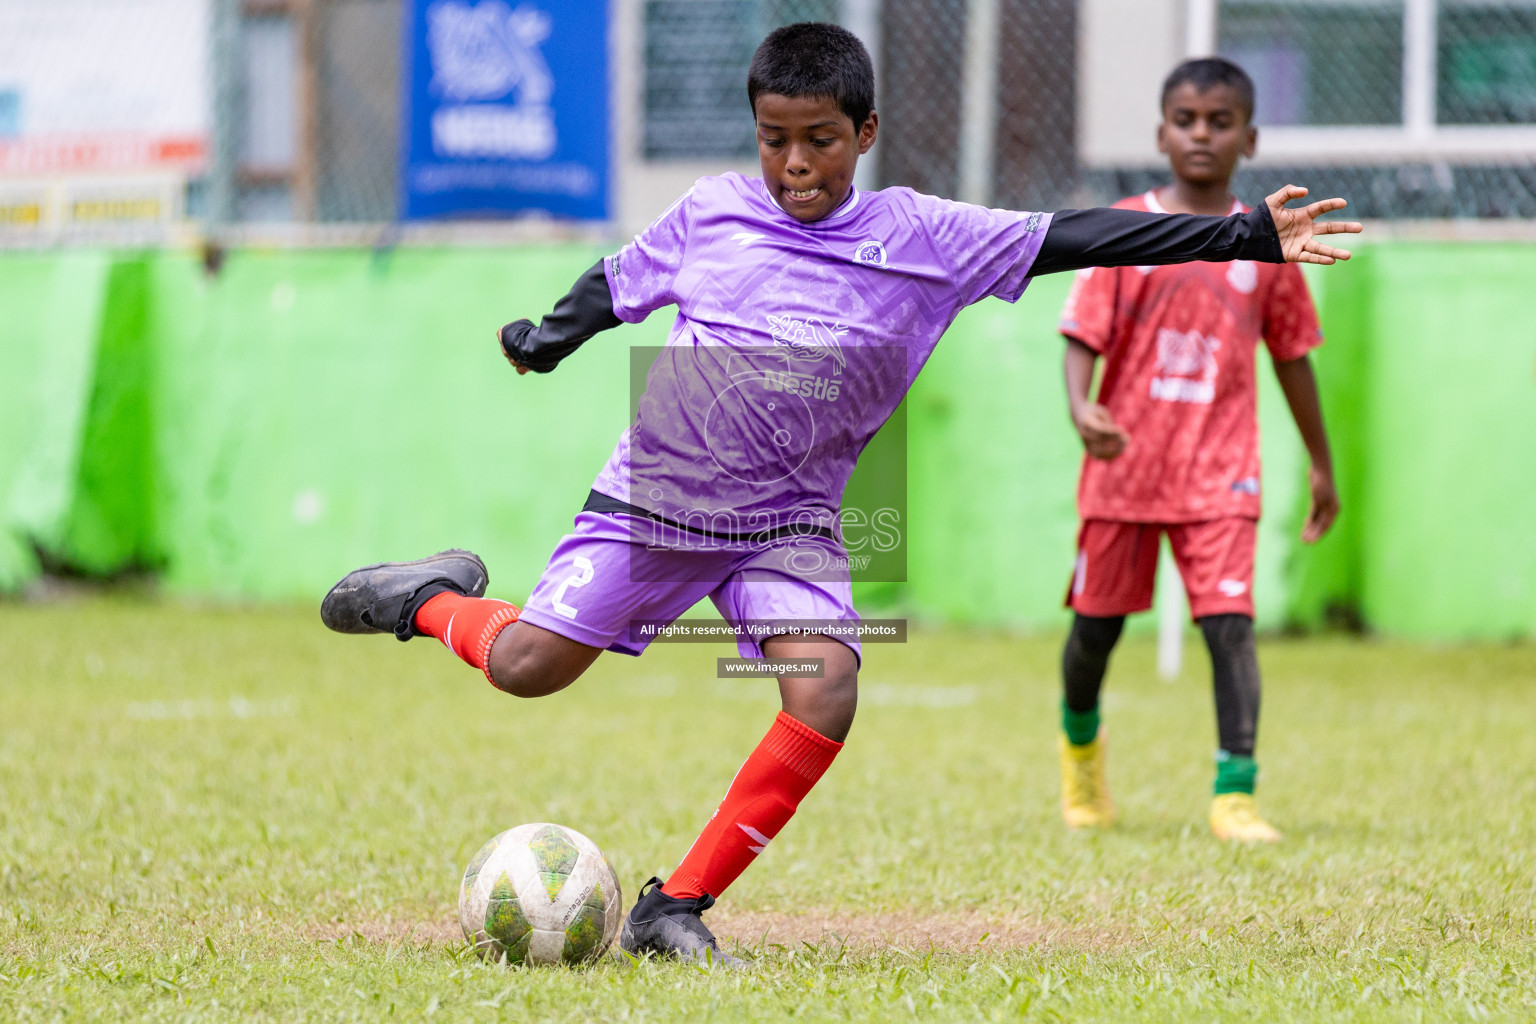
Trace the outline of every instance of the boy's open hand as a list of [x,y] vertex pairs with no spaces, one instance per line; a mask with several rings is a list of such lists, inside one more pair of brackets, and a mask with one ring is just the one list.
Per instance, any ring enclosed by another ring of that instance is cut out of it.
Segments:
[[1074,423],[1082,439],[1088,454],[1096,459],[1109,460],[1115,458],[1124,452],[1129,440],[1128,436],[1114,421],[1108,409],[1099,403],[1086,403],[1078,415],[1074,416]]
[[1341,197],[1315,202],[1301,208],[1287,209],[1285,203],[1308,195],[1308,189],[1288,184],[1265,200],[1277,230],[1286,262],[1331,265],[1337,260],[1348,260],[1351,256],[1350,251],[1323,244],[1316,236],[1343,233],[1360,233],[1363,229],[1359,222],[1330,222],[1316,223],[1316,218],[1325,213],[1344,208],[1347,204]]
[[1323,537],[1332,526],[1340,511],[1340,503],[1331,472],[1313,467],[1309,475],[1311,502],[1308,516],[1302,534],[1302,540],[1306,543],[1315,543]]

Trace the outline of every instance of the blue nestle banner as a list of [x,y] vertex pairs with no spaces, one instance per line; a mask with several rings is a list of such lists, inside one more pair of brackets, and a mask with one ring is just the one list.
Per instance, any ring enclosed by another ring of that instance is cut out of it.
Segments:
[[608,0],[405,0],[401,204],[403,217],[490,216],[536,211],[577,219],[608,219]]

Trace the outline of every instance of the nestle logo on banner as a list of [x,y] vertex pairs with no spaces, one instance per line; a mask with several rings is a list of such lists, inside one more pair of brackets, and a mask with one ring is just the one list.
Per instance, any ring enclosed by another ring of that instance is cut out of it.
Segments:
[[[458,0],[439,0],[426,6],[427,41],[432,67],[431,91],[450,101],[435,111],[431,119],[433,150],[445,157],[543,160],[554,154],[558,141],[551,101],[555,82],[540,48],[551,32],[550,15],[526,3],[512,9],[501,0],[486,0],[474,5]],[[492,102],[510,97],[513,102]]]
[[432,124],[434,151],[444,156],[502,158],[545,159],[555,151],[557,141],[553,123],[547,112],[488,106],[476,107],[443,108],[433,115]]

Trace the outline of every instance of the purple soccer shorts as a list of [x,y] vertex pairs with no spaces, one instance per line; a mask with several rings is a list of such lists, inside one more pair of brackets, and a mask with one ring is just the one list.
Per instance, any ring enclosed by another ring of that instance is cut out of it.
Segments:
[[[728,623],[821,620],[847,627],[857,624],[844,548],[831,538],[815,534],[794,536],[773,543],[688,534],[637,516],[583,510],[575,519],[574,530],[560,541],[521,613],[521,620],[590,646],[638,656],[652,640],[655,626],[670,624],[707,596]],[[737,634],[738,650],[743,657],[763,657],[759,636],[744,633]],[[845,635],[838,636],[861,660],[861,644]]]

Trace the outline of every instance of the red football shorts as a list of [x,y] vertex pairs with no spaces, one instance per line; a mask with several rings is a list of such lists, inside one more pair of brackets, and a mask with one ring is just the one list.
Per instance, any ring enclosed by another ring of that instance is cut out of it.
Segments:
[[1147,610],[1152,606],[1160,535],[1166,533],[1187,593],[1192,617],[1231,613],[1253,616],[1252,588],[1257,520],[1231,517],[1193,523],[1147,523],[1101,520],[1084,520],[1079,533],[1077,558],[1066,605],[1081,614],[1098,617],[1120,616]]

